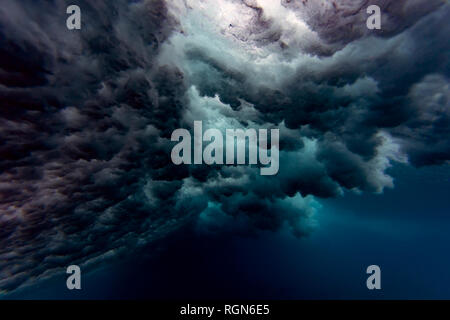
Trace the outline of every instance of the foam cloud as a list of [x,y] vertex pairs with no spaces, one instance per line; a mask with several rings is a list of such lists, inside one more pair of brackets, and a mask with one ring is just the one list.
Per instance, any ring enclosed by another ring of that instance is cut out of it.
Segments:
[[[245,233],[286,228],[299,237],[315,228],[314,213],[321,198],[339,196],[346,190],[361,192],[381,192],[394,183],[385,170],[395,161],[409,162],[413,165],[446,164],[449,159],[449,53],[448,32],[449,6],[441,1],[375,1],[384,11],[381,31],[370,31],[365,26],[367,1],[270,1],[266,0],[176,1],[151,0],[133,1],[77,1],[83,12],[83,29],[75,32],[64,29],[66,1],[18,1],[6,0],[0,9],[0,138],[0,289],[10,291],[53,276],[70,264],[94,268],[106,261],[135,252],[189,222],[195,222],[199,231],[208,233],[224,231]],[[194,120],[202,120],[207,128],[280,128],[280,172],[272,177],[259,176],[257,167],[215,166],[174,166],[170,160],[170,135],[175,128],[191,128]]]

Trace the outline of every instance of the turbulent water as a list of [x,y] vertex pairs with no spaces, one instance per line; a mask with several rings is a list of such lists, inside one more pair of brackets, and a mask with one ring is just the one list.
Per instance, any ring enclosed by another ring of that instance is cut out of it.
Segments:
[[[382,192],[385,187],[394,187],[393,179],[384,171],[395,161],[417,166],[448,164],[450,157],[449,122],[450,118],[449,59],[450,7],[446,1],[434,0],[323,1],[219,0],[78,1],[82,14],[82,29],[69,31],[66,27],[68,1],[2,0],[0,11],[0,290],[11,291],[62,272],[70,263],[92,268],[123,255],[130,255],[193,219],[202,219],[204,227],[219,231],[249,233],[286,227],[299,237],[313,230],[315,209],[321,198],[340,196],[345,189],[357,192]],[[258,168],[247,166],[176,166],[170,161],[171,133],[178,128],[192,128],[194,119],[211,128],[280,128],[280,168],[277,176],[260,176]],[[377,3],[382,11],[382,30],[370,30],[366,27],[367,5]]]

